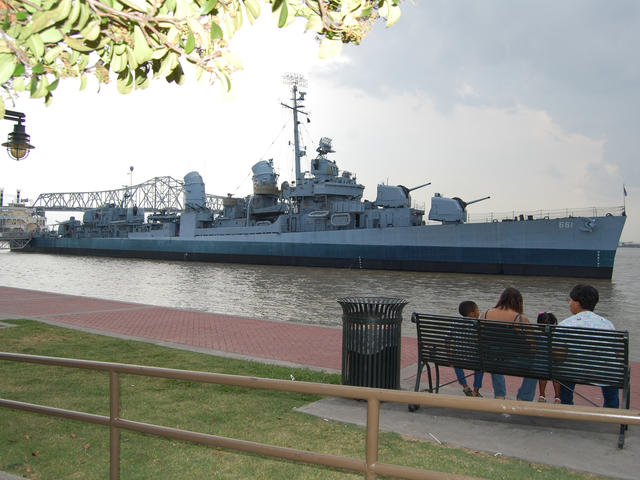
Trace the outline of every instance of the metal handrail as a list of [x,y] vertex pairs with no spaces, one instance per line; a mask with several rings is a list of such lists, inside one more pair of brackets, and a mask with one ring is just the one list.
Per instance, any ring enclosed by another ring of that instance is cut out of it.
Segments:
[[[488,400],[479,402],[471,398],[448,395],[307,382],[282,380],[106,362],[0,352],[0,360],[4,360],[109,372],[110,392],[109,396],[110,414],[105,416],[4,399],[0,399],[0,406],[106,426],[110,428],[110,480],[118,480],[120,476],[120,429],[128,430],[283,459],[355,471],[364,473],[366,479],[375,479],[379,475],[410,479],[465,479],[470,477],[418,469],[404,466],[378,462],[379,408],[381,402],[391,402],[499,413],[506,413],[530,416],[634,425],[640,425],[640,411],[598,408],[577,406],[563,406],[505,400]],[[355,399],[367,401],[367,418],[365,452],[365,460],[276,446],[132,421],[120,418],[120,384],[119,373],[199,382]]]
[[625,206],[612,206],[608,207],[588,207],[557,209],[541,209],[533,211],[525,211],[515,210],[503,212],[473,213],[468,213],[467,223],[480,223],[504,221],[519,219],[521,215],[525,219],[535,220],[540,219],[549,219],[568,218],[573,217],[578,218],[599,217],[609,215],[617,216],[624,215],[625,210]]

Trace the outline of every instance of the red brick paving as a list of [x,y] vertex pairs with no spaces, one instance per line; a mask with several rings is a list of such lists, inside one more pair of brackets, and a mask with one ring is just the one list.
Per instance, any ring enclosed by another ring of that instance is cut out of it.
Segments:
[[[258,359],[275,360],[333,370],[341,370],[341,330],[326,327],[278,322],[114,301],[7,287],[0,287],[0,318],[8,316],[19,316],[50,321],[74,327],[88,328],[117,334],[248,356]],[[417,346],[414,338],[403,337],[401,365],[406,376],[405,382],[415,383],[415,365],[417,358]],[[577,391],[600,404],[601,400],[600,388],[579,386]],[[514,397],[521,379],[507,376],[507,392],[510,397]],[[631,385],[637,385],[640,378],[640,363],[632,361],[631,370],[632,374]],[[452,368],[442,368],[441,373],[441,383],[456,379]],[[640,408],[640,391],[636,390],[631,396],[631,406]],[[491,378],[487,373],[484,380],[484,393],[491,397]],[[575,404],[588,404],[577,396]],[[422,377],[423,383],[427,380],[426,371]],[[549,384],[547,393],[551,394],[552,388]]]
[[[335,370],[341,369],[341,330],[324,327],[270,321],[113,301],[4,287],[0,287],[0,312],[6,315],[22,315],[26,317],[53,321],[72,326],[100,330],[122,335],[138,337],[266,359],[270,359]],[[417,349],[414,338],[402,338],[402,368],[415,362]]]

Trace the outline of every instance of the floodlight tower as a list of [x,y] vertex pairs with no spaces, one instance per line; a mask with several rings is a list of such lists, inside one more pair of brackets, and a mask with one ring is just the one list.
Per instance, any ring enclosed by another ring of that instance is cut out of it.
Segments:
[[299,185],[302,180],[302,177],[300,163],[301,158],[306,154],[306,150],[301,150],[299,141],[298,114],[309,115],[300,109],[305,107],[300,102],[304,101],[304,99],[306,92],[301,91],[298,97],[298,86],[305,88],[307,87],[307,80],[303,75],[295,73],[287,73],[282,76],[283,83],[292,86],[292,96],[293,106],[282,104],[284,107],[289,108],[293,111],[294,127],[294,140],[295,158],[296,180],[296,185]]

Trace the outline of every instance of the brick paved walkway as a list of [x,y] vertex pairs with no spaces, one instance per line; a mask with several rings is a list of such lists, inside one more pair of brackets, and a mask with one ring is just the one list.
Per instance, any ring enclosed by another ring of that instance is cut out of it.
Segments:
[[[198,350],[251,358],[261,361],[294,364],[333,371],[339,371],[341,367],[341,329],[263,320],[145,305],[0,286],[0,318],[30,318],[73,328],[88,329],[111,334]],[[401,362],[404,388],[411,388],[415,381],[417,353],[416,339],[403,336]],[[601,402],[600,390],[596,388],[579,386],[578,391],[597,402]],[[508,396],[515,395],[520,379],[507,377]],[[632,362],[632,385],[637,385],[640,378],[640,364]],[[640,392],[636,387],[636,392],[632,391],[631,407],[640,408]],[[444,368],[441,372],[442,382],[455,379],[452,369]],[[485,375],[485,395],[491,397],[491,383],[489,375]],[[447,387],[447,393],[458,392],[458,386]],[[577,397],[576,404],[588,404]],[[426,382],[426,372],[422,377]],[[553,389],[548,385],[548,393]]]

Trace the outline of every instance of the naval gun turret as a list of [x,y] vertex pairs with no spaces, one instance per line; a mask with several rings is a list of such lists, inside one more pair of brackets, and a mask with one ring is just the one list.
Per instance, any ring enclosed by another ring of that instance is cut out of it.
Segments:
[[432,198],[431,207],[428,217],[429,220],[440,221],[444,223],[463,223],[467,221],[467,216],[466,207],[471,204],[479,202],[491,198],[489,196],[466,202],[457,197],[449,198],[440,196],[440,193],[435,193]]
[[409,208],[411,203],[410,192],[421,188],[430,185],[431,182],[426,183],[412,188],[408,188],[402,185],[394,186],[379,184],[377,188],[377,195],[375,205],[379,207],[398,208],[405,207]]

